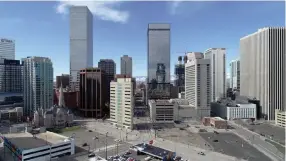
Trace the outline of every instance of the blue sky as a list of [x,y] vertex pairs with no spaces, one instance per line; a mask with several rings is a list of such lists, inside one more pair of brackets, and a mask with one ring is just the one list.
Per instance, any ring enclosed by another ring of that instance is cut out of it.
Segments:
[[238,57],[239,57],[239,39],[242,37],[254,32],[259,28],[270,26],[285,26],[285,2],[100,2],[56,2],[0,2],[0,37],[12,39],[16,40],[16,59],[20,59],[27,56],[46,56],[52,59],[54,66],[54,77],[63,73],[69,73],[69,20],[67,7],[72,4],[77,5],[87,5],[94,14],[94,50],[93,54],[95,67],[100,59],[109,58],[114,59],[117,65],[117,74],[120,70],[120,56],[126,54],[133,57],[133,74],[136,76],[143,76],[147,75],[146,69],[147,51],[147,27],[148,23],[171,23],[171,73],[173,73],[173,66],[177,61],[177,57],[187,51],[200,51],[202,52],[211,47],[223,47],[227,48],[227,62]]

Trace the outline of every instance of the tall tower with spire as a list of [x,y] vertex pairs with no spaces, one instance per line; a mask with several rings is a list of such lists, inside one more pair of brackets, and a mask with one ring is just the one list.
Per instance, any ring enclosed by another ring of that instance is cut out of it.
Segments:
[[59,97],[58,106],[61,107],[65,107],[64,96],[62,84],[62,82],[59,90]]

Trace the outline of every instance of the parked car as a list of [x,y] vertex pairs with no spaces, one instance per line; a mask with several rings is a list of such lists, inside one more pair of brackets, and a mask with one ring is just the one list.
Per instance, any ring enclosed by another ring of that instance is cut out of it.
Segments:
[[87,146],[87,143],[83,143],[82,146],[83,147]]
[[95,154],[94,153],[90,153],[89,155],[88,153],[88,158],[95,157]]
[[197,153],[200,155],[205,155],[205,153],[201,152]]
[[214,140],[212,141],[214,142],[218,142],[218,140],[216,139]]

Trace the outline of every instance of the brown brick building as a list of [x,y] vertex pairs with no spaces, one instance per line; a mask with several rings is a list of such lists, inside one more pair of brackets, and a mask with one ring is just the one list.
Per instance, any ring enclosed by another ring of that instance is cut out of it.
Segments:
[[100,118],[104,116],[103,114],[103,110],[105,107],[105,103],[107,102],[106,93],[104,92],[108,92],[107,83],[105,73],[104,71],[98,68],[86,68],[88,69],[84,69],[80,70],[80,104],[80,108],[79,108],[82,114],[86,117]]

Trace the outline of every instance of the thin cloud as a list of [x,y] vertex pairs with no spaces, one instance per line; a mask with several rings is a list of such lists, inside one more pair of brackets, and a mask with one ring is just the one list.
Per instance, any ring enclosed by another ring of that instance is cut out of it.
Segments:
[[177,10],[182,2],[183,1],[174,1],[170,3],[170,14],[175,15]]
[[24,21],[24,19],[20,18],[0,18],[0,21],[4,23],[2,24],[17,24],[25,22]]
[[129,12],[120,10],[116,8],[121,3],[117,1],[108,1],[104,2],[92,1],[85,1],[87,2],[81,1],[68,1],[62,0],[64,1],[60,1],[58,5],[56,7],[56,12],[60,14],[67,14],[68,12],[68,7],[71,6],[87,6],[93,14],[96,17],[102,20],[109,21],[117,22],[121,23],[125,23],[128,21],[130,14],[129,16]]

